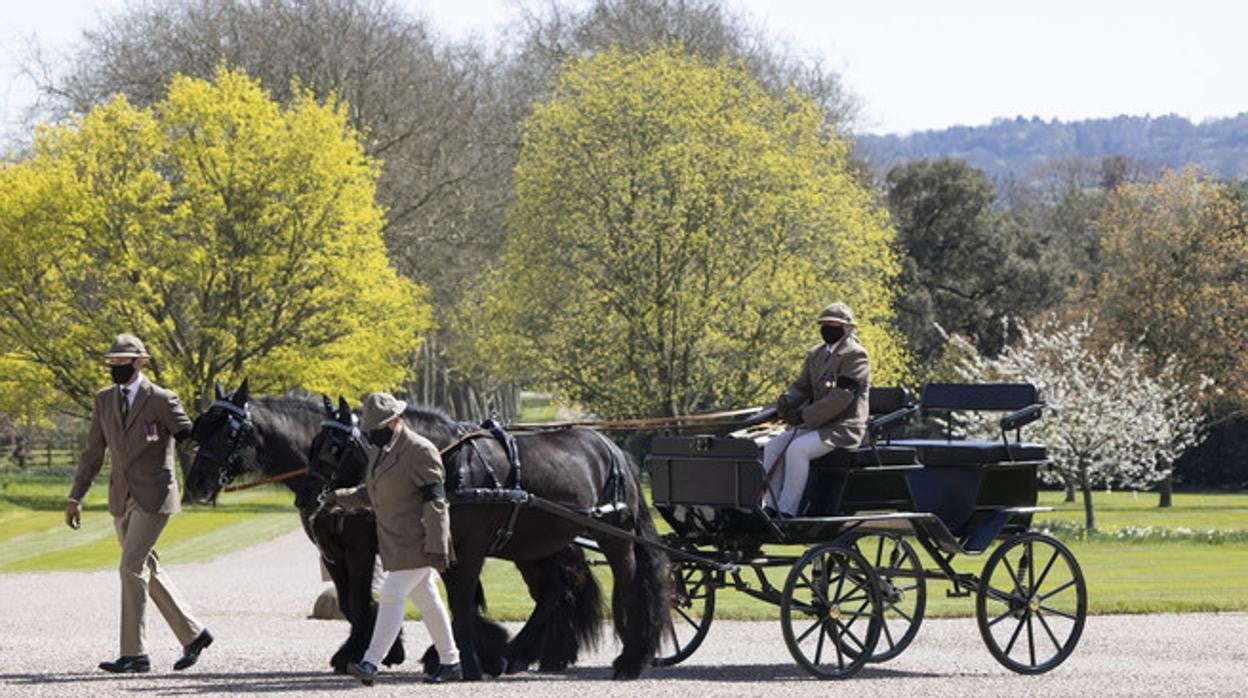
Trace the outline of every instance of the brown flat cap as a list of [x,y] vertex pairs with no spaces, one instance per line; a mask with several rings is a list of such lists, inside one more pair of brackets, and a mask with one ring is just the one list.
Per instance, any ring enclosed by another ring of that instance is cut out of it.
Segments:
[[383,423],[397,416],[402,415],[407,407],[407,403],[394,397],[388,393],[380,392],[368,395],[364,402],[360,426],[361,431],[370,431],[377,428]]
[[150,356],[146,351],[145,347],[142,341],[134,335],[123,333],[117,336],[107,353],[104,354],[105,358],[145,358]]
[[821,323],[828,321],[840,322],[852,326],[857,326],[854,322],[852,312],[845,303],[838,301],[825,307],[818,315],[816,322]]

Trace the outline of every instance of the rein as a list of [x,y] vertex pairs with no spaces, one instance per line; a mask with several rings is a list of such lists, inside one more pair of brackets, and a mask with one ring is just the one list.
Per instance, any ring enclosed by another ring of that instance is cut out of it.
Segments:
[[[245,484],[228,486],[222,489],[223,492],[234,492],[283,481],[295,477],[309,473],[309,467],[302,468],[259,479]],[[483,436],[490,436],[490,432],[483,430],[478,430],[464,435],[446,447],[440,450],[440,455],[444,455],[467,442]]]
[[[557,422],[515,423],[506,426],[511,431],[539,431],[564,429],[574,427],[585,427],[615,430],[642,430],[657,427],[674,429],[703,427],[708,424],[757,413],[765,408],[755,407],[736,410],[683,416],[657,418],[610,420],[581,420]],[[309,469],[305,467],[240,485],[234,485],[223,488],[222,492],[233,492],[279,482],[308,473]],[[487,430],[476,430],[463,435],[438,452],[443,456],[472,440],[493,435]],[[351,431],[350,427],[332,422],[332,425],[345,431]],[[331,423],[327,420],[323,425]]]
[[283,481],[300,475],[307,474],[309,469],[307,467],[289,471],[276,475],[263,478],[249,483],[238,485],[231,485],[222,489],[223,492],[232,492],[249,489],[267,484]]
[[712,423],[761,412],[765,408],[753,407],[737,410],[671,417],[615,420],[589,420],[531,423],[513,423],[506,426],[511,431],[531,431],[561,429],[579,426],[612,430],[641,430],[657,427],[664,427],[673,429],[702,427],[708,423]]

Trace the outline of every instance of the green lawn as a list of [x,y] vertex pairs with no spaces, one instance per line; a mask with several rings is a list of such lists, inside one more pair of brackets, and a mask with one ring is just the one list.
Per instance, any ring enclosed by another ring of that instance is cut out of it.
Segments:
[[[1158,497],[1157,493],[1095,492],[1093,496],[1094,511],[1098,529],[1109,530],[1128,526],[1133,527],[1189,528],[1195,530],[1248,530],[1248,493],[1175,493],[1173,507],[1162,509],[1157,506]],[[1040,492],[1040,505],[1056,507],[1057,511],[1041,516],[1038,520],[1069,521],[1082,526],[1084,522],[1083,502],[1080,496],[1072,503],[1063,503],[1063,492]]]
[[[120,550],[115,539],[112,517],[107,512],[107,473],[101,473],[85,502],[82,526],[77,532],[65,526],[63,516],[65,499],[70,483],[70,476],[54,478],[9,472],[0,477],[0,572],[102,569],[116,566]],[[298,527],[298,520],[291,505],[291,494],[274,488],[261,488],[229,495],[228,501],[221,507],[188,507],[172,519],[160,539],[161,561],[170,564],[210,559],[243,547],[264,542]]]
[[[1040,501],[1059,510],[1036,517],[1036,529],[1050,523],[1072,548],[1088,580],[1091,612],[1248,611],[1248,540],[1242,537],[1226,543],[1156,540],[1149,537],[1124,541],[1101,537],[1086,538],[1071,533],[1082,518],[1082,503],[1062,504],[1060,492],[1043,492]],[[72,531],[64,526],[62,513],[69,475],[53,478],[9,472],[0,475],[0,572],[101,569],[116,566],[118,550],[105,504],[104,473],[89,495],[82,530]],[[228,495],[218,507],[189,507],[173,519],[161,539],[162,559],[171,564],[207,559],[271,539],[299,526],[287,490],[262,488]],[[1107,535],[1125,529],[1248,531],[1248,494],[1176,494],[1173,509],[1157,509],[1155,494],[1103,493],[1094,494],[1099,526]],[[532,608],[525,588],[512,564],[491,559],[483,575],[492,617],[523,620]],[[777,610],[734,591],[723,591],[717,600],[717,617],[777,619]],[[929,585],[929,613],[936,615],[966,615],[973,611],[972,599],[944,597],[945,583]],[[978,571],[987,556],[965,557],[956,562],[959,570]],[[603,584],[604,597],[609,597],[610,573],[603,566],[595,570]],[[784,570],[770,574],[773,584],[782,585]]]

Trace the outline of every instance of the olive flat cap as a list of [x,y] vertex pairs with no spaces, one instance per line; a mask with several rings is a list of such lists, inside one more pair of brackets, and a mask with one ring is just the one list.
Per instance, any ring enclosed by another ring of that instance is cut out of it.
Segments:
[[833,321],[842,323],[852,326],[856,326],[853,317],[852,312],[845,303],[838,301],[827,305],[819,314],[816,321],[818,323],[822,323],[826,321]]
[[382,424],[395,417],[403,414],[407,406],[407,402],[397,399],[388,393],[379,392],[368,395],[364,402],[360,426],[361,431],[370,431],[377,428]]
[[105,358],[145,358],[149,356],[142,341],[134,335],[123,333],[117,336],[109,349],[105,354]]

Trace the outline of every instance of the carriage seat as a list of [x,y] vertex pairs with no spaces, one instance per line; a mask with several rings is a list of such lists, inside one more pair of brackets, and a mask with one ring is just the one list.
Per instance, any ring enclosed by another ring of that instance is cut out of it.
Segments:
[[[957,466],[1047,460],[1047,449],[1040,444],[1022,442],[1020,438],[1022,427],[1040,418],[1045,404],[1040,401],[1035,386],[1030,384],[962,384],[930,383],[924,386],[920,402],[886,416],[880,420],[890,424],[898,423],[915,412],[944,414],[946,426],[945,439],[928,438],[888,439],[888,445],[916,448],[920,461],[926,465],[941,466]],[[953,414],[959,412],[1009,412],[997,422],[1002,435],[1002,440],[954,439],[952,432]],[[1016,432],[1012,443],[1008,437],[1008,431]]]
[[911,446],[881,444],[873,446],[868,445],[854,449],[838,449],[811,461],[811,468],[827,468],[832,467],[847,468],[868,467],[884,465],[901,465],[917,463],[918,450]]
[[970,440],[918,439],[904,439],[891,442],[890,448],[905,447],[916,451],[919,461],[929,466],[967,466],[1019,461],[1043,461],[1047,459],[1047,450],[1045,446],[1033,443],[1011,443],[1007,445],[1001,441]]
[[904,465],[916,463],[917,452],[915,448],[898,444],[879,443],[875,435],[886,433],[887,425],[878,426],[882,420],[907,408],[910,404],[909,390],[898,387],[871,387],[869,394],[869,413],[872,417],[867,426],[868,439],[864,444],[854,449],[837,449],[811,462],[811,468],[844,467],[866,467],[886,465]]

